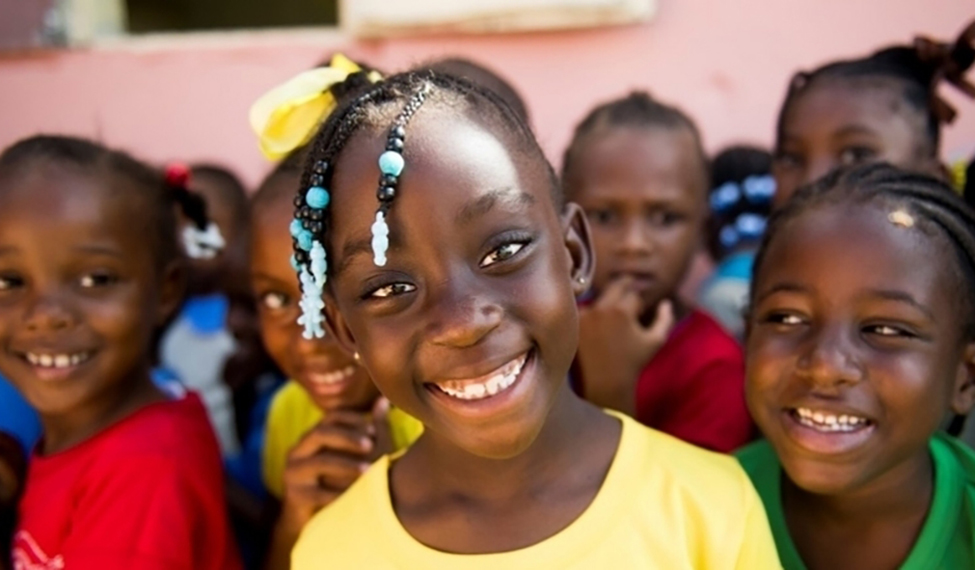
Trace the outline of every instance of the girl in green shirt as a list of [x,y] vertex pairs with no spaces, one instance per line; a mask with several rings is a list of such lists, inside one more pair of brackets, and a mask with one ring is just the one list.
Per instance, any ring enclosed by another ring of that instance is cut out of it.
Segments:
[[949,415],[964,416],[975,404],[975,229],[975,214],[948,186],[935,179],[882,165],[869,165],[837,173],[798,191],[774,217],[756,261],[747,339],[747,399],[750,410],[767,439],[740,451],[738,456],[764,501],[783,565],[787,570],[846,569],[938,569],[975,568],[975,453],[938,429]]

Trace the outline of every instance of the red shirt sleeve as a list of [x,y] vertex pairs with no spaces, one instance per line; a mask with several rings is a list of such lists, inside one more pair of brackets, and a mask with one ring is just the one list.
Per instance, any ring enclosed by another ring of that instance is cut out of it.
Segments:
[[239,565],[231,543],[222,496],[215,496],[212,475],[194,471],[207,468],[200,465],[175,465],[172,459],[163,456],[145,455],[112,462],[98,473],[85,478],[91,483],[79,497],[78,515],[64,544],[63,554],[66,567],[72,570],[128,570],[135,568],[146,570],[188,570],[205,569],[236,570]]

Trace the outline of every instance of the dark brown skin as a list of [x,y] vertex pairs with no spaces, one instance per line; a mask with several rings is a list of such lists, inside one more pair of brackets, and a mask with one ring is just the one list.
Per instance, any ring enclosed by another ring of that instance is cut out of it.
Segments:
[[793,101],[786,113],[780,140],[776,140],[776,151],[772,169],[777,186],[774,204],[781,205],[800,187],[816,180],[838,167],[869,162],[887,162],[899,167],[938,176],[943,172],[934,150],[924,138],[924,116],[903,102],[896,93],[901,88],[895,80],[874,79],[869,81],[828,79],[815,83]]
[[[44,163],[26,173],[11,174],[0,180],[0,369],[40,414],[45,436],[40,451],[45,454],[55,453],[77,444],[146,405],[164,399],[150,381],[150,346],[153,329],[171,314],[182,296],[182,272],[178,261],[161,268],[158,259],[146,251],[144,237],[151,213],[149,201],[139,197],[146,192],[108,175],[95,175]],[[91,352],[93,357],[53,378],[24,358],[26,352],[67,353]]]
[[[675,319],[674,297],[701,242],[707,211],[705,174],[692,133],[683,129],[617,128],[591,134],[578,154],[565,182],[567,194],[581,206],[588,216],[598,261],[593,283],[596,301],[580,310],[581,339],[578,358],[583,378],[600,380],[585,382],[584,397],[597,405],[634,414],[638,375],[667,339]],[[687,311],[678,303],[675,311],[681,316]]]
[[[285,374],[299,383],[326,414],[322,422],[306,434],[290,453],[284,475],[284,491],[280,512],[273,534],[266,568],[277,570],[289,568],[291,551],[301,530],[314,514],[344,492],[377,457],[392,450],[387,417],[388,406],[363,368],[331,338],[307,340],[302,337],[302,327],[298,324],[300,291],[296,274],[290,264],[291,242],[287,229],[293,215],[292,192],[268,192],[269,198],[255,205],[252,214],[252,237],[250,263],[251,282],[257,302],[261,335],[267,352]],[[355,373],[339,384],[322,387],[314,378],[350,367],[355,367]],[[268,182],[294,188],[300,183],[296,177],[282,175]]]
[[[621,429],[619,422],[574,396],[565,379],[575,352],[578,326],[575,298],[592,272],[592,255],[586,223],[576,205],[567,205],[560,216],[554,207],[542,158],[473,118],[462,109],[428,100],[409,124],[405,170],[390,214],[391,246],[386,267],[375,267],[368,243],[376,208],[377,158],[383,150],[385,133],[360,132],[347,143],[334,176],[330,251],[336,263],[326,308],[330,329],[349,348],[358,351],[375,382],[392,403],[422,421],[427,431],[391,469],[391,497],[398,519],[413,537],[432,548],[453,553],[484,553],[508,551],[538,543],[572,523],[595,498],[616,451]],[[472,407],[434,387],[438,381],[479,377],[527,353],[529,358],[513,387]]]
[[[927,443],[948,413],[966,414],[975,401],[975,341],[965,337],[955,298],[958,278],[950,245],[919,230],[892,224],[884,207],[843,205],[835,208],[822,207],[801,214],[778,232],[756,277],[756,295],[748,332],[747,400],[751,414],[776,451],[787,476],[783,478],[783,503],[791,535],[809,570],[842,568],[897,569],[910,551],[924,523],[932,498],[933,474]],[[824,439],[797,424],[789,411],[798,407],[866,418],[873,425],[862,439]]]

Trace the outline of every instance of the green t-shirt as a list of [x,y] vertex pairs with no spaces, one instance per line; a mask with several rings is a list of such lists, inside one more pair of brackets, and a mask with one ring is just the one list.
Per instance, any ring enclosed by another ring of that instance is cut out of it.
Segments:
[[[919,537],[900,570],[950,570],[975,567],[975,453],[953,437],[937,433],[929,443],[935,472],[934,493],[929,513]],[[755,486],[764,504],[781,561],[785,570],[807,570],[789,534],[781,499],[781,479],[783,472],[773,449],[767,441],[762,440],[740,450],[735,454]]]

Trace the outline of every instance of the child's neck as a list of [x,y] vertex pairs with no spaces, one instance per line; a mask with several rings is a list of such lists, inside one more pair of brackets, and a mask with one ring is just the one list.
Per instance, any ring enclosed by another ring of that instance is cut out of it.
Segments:
[[154,386],[147,368],[132,376],[131,380],[118,383],[115,389],[107,390],[97,398],[63,414],[41,416],[44,434],[41,452],[46,456],[66,450],[88,439],[141,408],[149,404],[165,400],[165,396]]
[[597,408],[579,399],[565,386],[561,390],[538,437],[524,452],[513,458],[500,460],[477,457],[432,434],[423,438],[396,464],[391,475],[391,489],[397,514],[409,533],[423,543],[440,550],[463,553],[502,552],[530,546],[552,536],[570,524],[588,508],[601,486],[618,448],[621,424]]
[[820,495],[803,491],[783,475],[782,498],[786,521],[797,549],[810,570],[821,568],[857,568],[862,570],[899,567],[909,554],[926,520],[934,493],[934,474],[930,456],[925,448],[923,454],[898,466],[858,489],[841,495]]

